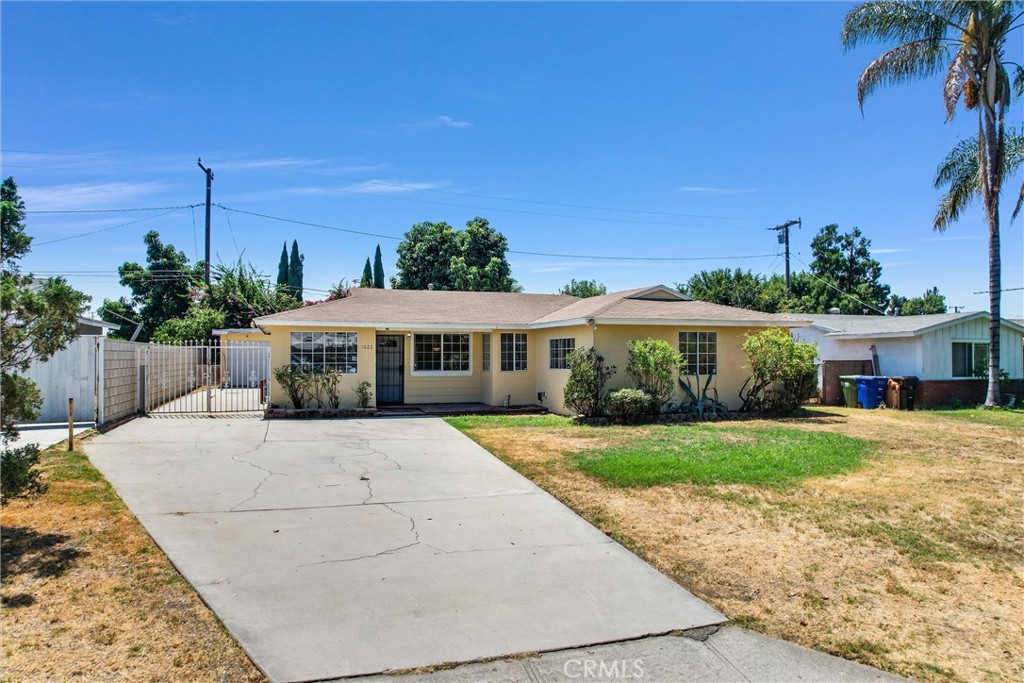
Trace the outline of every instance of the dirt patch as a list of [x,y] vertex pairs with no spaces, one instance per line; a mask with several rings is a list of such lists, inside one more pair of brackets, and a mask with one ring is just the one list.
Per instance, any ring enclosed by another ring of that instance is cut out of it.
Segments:
[[627,489],[607,487],[571,468],[565,454],[636,438],[643,431],[626,428],[595,429],[600,443],[552,430],[504,428],[469,431],[476,440],[672,578],[745,627],[921,680],[1014,681],[1024,678],[1020,644],[1024,639],[1024,431],[947,418],[938,413],[828,409],[804,419],[780,421],[737,421],[720,425],[729,428],[785,427],[833,432],[871,440],[876,448],[863,469],[845,475],[807,480],[795,487],[776,489],[745,485],[713,486],[677,485]]
[[69,680],[258,682],[266,680],[162,553],[82,453],[69,454],[57,446],[43,453],[43,463],[49,490],[43,497],[10,502],[0,512],[2,551],[2,679],[13,681]]

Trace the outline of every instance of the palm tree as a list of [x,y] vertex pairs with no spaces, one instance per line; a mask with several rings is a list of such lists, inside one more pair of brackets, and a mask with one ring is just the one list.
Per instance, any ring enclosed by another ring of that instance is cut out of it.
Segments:
[[[1011,101],[1011,80],[1006,66],[1015,67],[1015,87],[1024,80],[1024,68],[1005,59],[1005,49],[1009,34],[1024,25],[1024,2],[1000,0],[969,2],[914,2],[903,0],[873,0],[857,6],[846,15],[841,35],[844,47],[849,50],[864,42],[897,43],[895,47],[878,57],[867,66],[858,80],[857,95],[862,111],[865,98],[881,85],[896,85],[945,72],[943,93],[947,120],[952,119],[961,98],[967,110],[977,109],[978,134],[973,147],[958,145],[954,152],[976,154],[976,173],[973,187],[983,200],[989,231],[990,328],[988,388],[985,407],[999,406],[999,358],[1001,282],[999,201],[1002,181],[1005,176],[1006,145],[1004,114]],[[951,187],[940,206],[935,228],[941,231],[960,214],[973,192]]]

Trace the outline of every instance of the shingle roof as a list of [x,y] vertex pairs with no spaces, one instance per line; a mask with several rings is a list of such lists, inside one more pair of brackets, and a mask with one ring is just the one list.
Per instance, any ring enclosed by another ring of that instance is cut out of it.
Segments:
[[422,325],[513,326],[554,326],[579,320],[614,321],[670,321],[733,324],[804,326],[798,321],[771,314],[691,300],[669,289],[660,286],[639,288],[585,299],[564,295],[408,290],[390,290],[355,288],[347,298],[257,318],[256,323],[261,326],[298,322],[314,324]]
[[974,312],[901,316],[846,315],[820,314],[785,314],[783,318],[810,320],[812,325],[827,332],[827,336],[867,336],[876,335],[899,336],[912,336],[924,331],[981,316],[988,317],[986,312]]
[[353,288],[349,296],[342,299],[287,311],[258,318],[257,324],[286,322],[429,324],[505,325],[520,326],[579,300],[572,296],[539,294]]

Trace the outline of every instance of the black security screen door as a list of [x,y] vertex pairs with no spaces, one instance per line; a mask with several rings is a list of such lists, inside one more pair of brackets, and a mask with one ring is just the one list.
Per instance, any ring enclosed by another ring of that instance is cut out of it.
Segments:
[[376,340],[376,396],[378,405],[395,404],[401,404],[404,400],[404,335],[377,335]]

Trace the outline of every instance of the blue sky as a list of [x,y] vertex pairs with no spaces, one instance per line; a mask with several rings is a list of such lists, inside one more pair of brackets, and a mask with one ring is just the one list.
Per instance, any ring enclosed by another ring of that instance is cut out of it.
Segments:
[[[945,124],[939,80],[878,92],[858,111],[855,78],[881,48],[870,46],[845,54],[837,38],[846,3],[469,4],[125,3],[2,3],[2,173],[16,177],[30,211],[178,206],[203,202],[204,180],[195,158],[215,169],[214,201],[236,209],[399,238],[416,221],[446,221],[458,228],[478,214],[507,236],[512,251],[580,255],[572,258],[509,254],[514,275],[529,292],[553,292],[569,280],[595,278],[613,289],[683,281],[696,271],[724,266],[782,272],[773,225],[801,216],[804,228],[793,233],[794,271],[810,260],[809,239],[825,223],[863,229],[895,292],[911,296],[938,285],[950,305],[986,309],[987,238],[980,203],[943,236],[930,229],[938,194],[930,184],[937,162],[977,124],[967,112]],[[169,212],[29,215],[28,228],[37,241],[25,267],[43,273],[94,271],[68,277],[98,303],[121,294],[115,271],[124,260],[144,261],[142,235],[151,228],[193,258],[202,257],[202,209]],[[299,239],[307,289],[326,289],[341,278],[354,278],[380,242],[388,275],[394,274],[395,241],[213,210],[213,260],[234,261],[240,251],[264,272],[274,275],[283,240]],[[1003,287],[1020,287],[1024,278],[1021,220],[1008,222],[1020,177],[1009,183],[1003,208]],[[1004,293],[1003,315],[1024,318],[1024,291]],[[607,261],[584,256],[707,258],[699,261]],[[1021,125],[1021,107],[1016,106],[1009,124]]]

